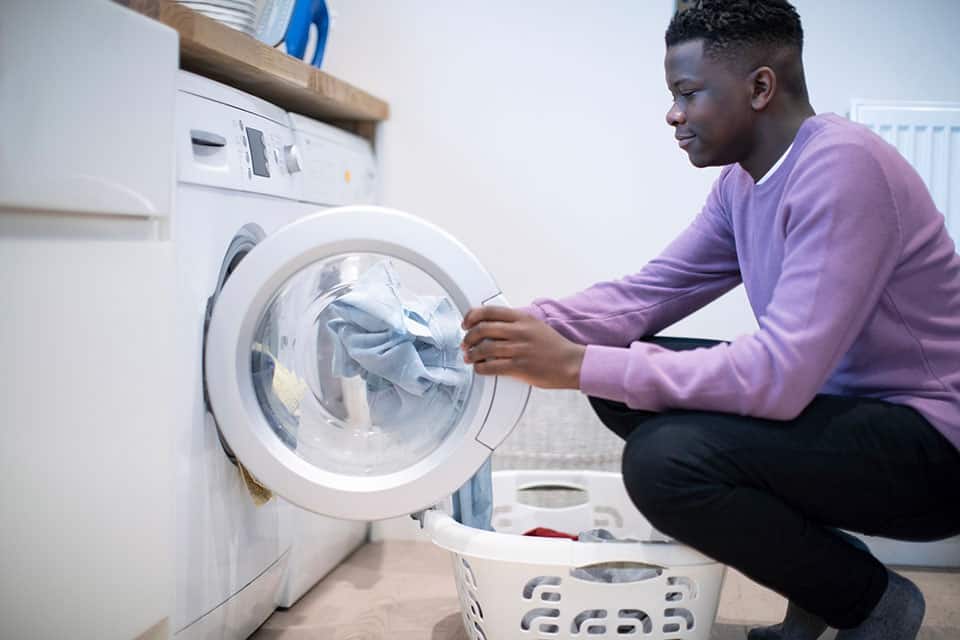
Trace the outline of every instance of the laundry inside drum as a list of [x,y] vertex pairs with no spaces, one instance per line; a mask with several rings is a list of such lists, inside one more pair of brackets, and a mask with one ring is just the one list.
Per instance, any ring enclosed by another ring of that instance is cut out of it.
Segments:
[[370,253],[335,256],[309,265],[291,276],[271,299],[259,321],[251,348],[251,367],[256,397],[267,422],[284,444],[302,458],[321,469],[347,475],[374,476],[403,470],[426,458],[450,436],[463,416],[472,386],[473,370],[463,362],[460,348],[462,315],[439,283],[416,266],[400,259]]

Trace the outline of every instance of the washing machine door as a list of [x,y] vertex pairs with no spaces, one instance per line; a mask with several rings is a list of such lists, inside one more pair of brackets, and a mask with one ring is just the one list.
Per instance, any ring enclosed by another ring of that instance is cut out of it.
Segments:
[[205,374],[210,406],[223,436],[235,456],[259,482],[293,503],[315,512],[347,519],[370,520],[417,512],[453,493],[468,480],[515,426],[526,404],[530,387],[513,379],[475,375],[460,353],[462,315],[470,308],[486,304],[506,304],[491,276],[461,243],[437,227],[405,213],[377,207],[338,207],[298,220],[261,241],[239,263],[217,297],[208,326],[205,351]]

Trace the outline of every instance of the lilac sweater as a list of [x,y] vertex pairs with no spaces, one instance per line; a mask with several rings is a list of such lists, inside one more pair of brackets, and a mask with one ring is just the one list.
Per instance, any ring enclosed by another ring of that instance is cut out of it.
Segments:
[[[718,411],[782,420],[793,418],[819,393],[877,398],[914,407],[960,449],[960,257],[921,178],[897,151],[869,130],[831,113],[806,119],[782,165],[760,186],[738,164],[724,167],[701,213],[679,237],[638,273],[616,281],[600,283],[562,300],[537,299],[527,310],[573,341],[587,345],[579,385],[586,394],[623,402],[633,408],[657,411],[672,408]],[[724,345],[676,353],[638,340],[655,334],[742,282],[760,329]]]

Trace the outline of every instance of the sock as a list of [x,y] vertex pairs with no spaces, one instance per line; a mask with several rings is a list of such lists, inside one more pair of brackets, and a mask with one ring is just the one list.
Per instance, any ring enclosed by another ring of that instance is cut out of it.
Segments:
[[816,640],[827,629],[827,624],[820,618],[814,614],[810,613],[791,602],[789,602],[784,621],[775,625],[756,628],[749,631],[747,640]]
[[855,628],[841,630],[835,640],[868,640],[879,638],[886,640],[914,640],[919,632],[925,612],[925,602],[921,591],[912,581],[898,574],[888,570],[888,585],[879,602],[864,621]]

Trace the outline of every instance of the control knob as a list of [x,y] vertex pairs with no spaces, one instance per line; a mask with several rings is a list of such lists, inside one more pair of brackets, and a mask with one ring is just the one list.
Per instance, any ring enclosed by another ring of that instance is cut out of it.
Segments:
[[296,145],[284,145],[283,152],[286,168],[290,174],[302,171],[302,166],[299,152]]

